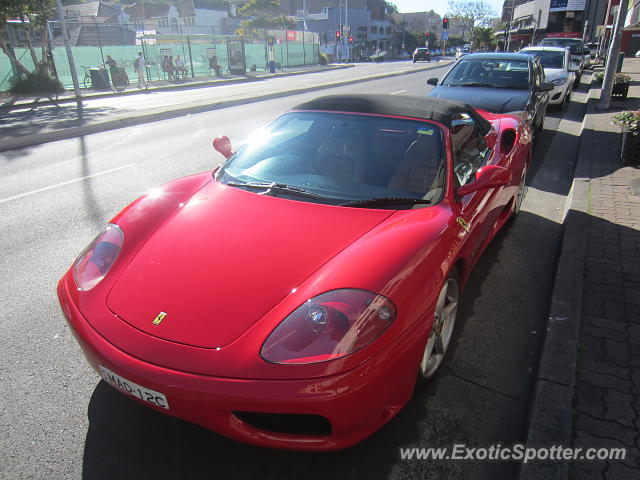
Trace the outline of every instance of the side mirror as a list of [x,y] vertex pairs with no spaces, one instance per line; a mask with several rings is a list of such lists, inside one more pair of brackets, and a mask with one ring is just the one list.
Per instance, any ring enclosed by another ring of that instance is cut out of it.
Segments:
[[432,77],[427,80],[427,84],[430,85],[437,86],[438,82],[438,78]]
[[227,159],[233,154],[231,143],[230,139],[226,136],[222,135],[219,135],[213,139],[213,148],[220,153]]
[[554,87],[553,83],[549,82],[544,82],[536,89],[539,91],[550,91],[554,89]]
[[511,182],[512,175],[509,171],[502,167],[494,165],[491,165],[480,168],[476,173],[476,177],[475,181],[462,186],[456,189],[456,195],[461,198],[469,194],[480,190],[504,186]]

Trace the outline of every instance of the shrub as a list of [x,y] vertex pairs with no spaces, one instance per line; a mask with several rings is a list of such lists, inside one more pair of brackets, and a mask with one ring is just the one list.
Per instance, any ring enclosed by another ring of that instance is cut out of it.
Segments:
[[33,72],[13,80],[9,92],[14,95],[27,95],[50,94],[56,94],[64,92],[64,88],[58,79],[52,78],[46,73]]
[[631,76],[623,72],[619,72],[614,75],[614,84],[621,83],[629,83],[631,80]]
[[618,113],[613,116],[613,123],[619,126],[628,131],[634,135],[638,135],[640,132],[640,111],[624,111]]
[[322,53],[320,53],[319,56],[320,64],[323,65],[327,65],[328,63],[328,58],[326,54]]

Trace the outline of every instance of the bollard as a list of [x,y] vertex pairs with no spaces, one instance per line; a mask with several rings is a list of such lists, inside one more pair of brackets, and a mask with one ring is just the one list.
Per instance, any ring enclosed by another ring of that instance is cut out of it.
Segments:
[[621,72],[624,59],[625,56],[625,52],[619,52],[618,56],[618,60],[616,69],[616,73],[619,72]]

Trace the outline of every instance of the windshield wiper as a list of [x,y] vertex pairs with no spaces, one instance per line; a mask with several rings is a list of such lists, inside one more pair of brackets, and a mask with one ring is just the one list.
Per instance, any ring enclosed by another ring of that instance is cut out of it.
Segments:
[[382,205],[405,204],[430,204],[433,202],[422,198],[400,197],[384,197],[380,198],[376,198],[351,201],[338,204],[341,206],[356,206],[361,207]]
[[460,84],[457,86],[468,87],[487,87],[494,88],[497,86],[496,85],[488,83],[474,82],[470,82],[468,83]]
[[260,194],[266,194],[273,191],[294,194],[298,196],[317,199],[326,199],[323,196],[303,189],[298,187],[288,185],[276,182],[235,182],[231,181],[226,183],[226,185],[243,188],[264,189],[266,190]]

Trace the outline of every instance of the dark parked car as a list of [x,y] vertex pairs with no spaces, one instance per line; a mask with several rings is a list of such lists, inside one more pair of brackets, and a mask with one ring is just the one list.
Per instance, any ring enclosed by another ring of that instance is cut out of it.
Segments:
[[413,61],[414,63],[419,60],[425,60],[430,62],[431,60],[431,54],[428,48],[416,48],[413,54]]
[[552,83],[546,82],[543,68],[539,60],[532,56],[524,54],[500,53],[479,53],[467,55],[457,62],[439,83],[437,78],[429,78],[427,83],[436,86],[427,96],[432,97],[462,101],[474,107],[496,113],[509,113],[514,114],[527,121],[532,128],[534,135],[541,129],[549,99],[548,92],[554,88]]

